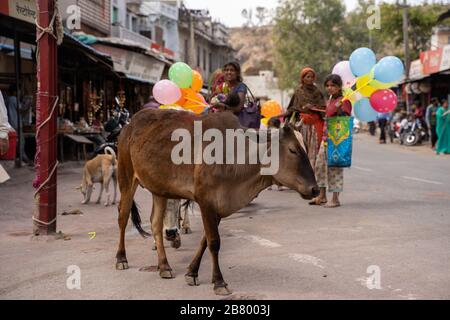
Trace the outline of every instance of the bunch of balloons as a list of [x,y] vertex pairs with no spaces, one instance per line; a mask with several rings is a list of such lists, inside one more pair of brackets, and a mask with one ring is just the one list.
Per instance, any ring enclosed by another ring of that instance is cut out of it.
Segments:
[[359,48],[352,52],[348,61],[342,61],[334,66],[332,73],[340,75],[343,81],[344,95],[344,100],[350,100],[354,106],[354,110],[356,117],[362,121],[367,122],[373,121],[376,119],[378,112],[383,113],[393,111],[397,104],[397,96],[390,88],[396,86],[403,76],[405,71],[403,63],[398,57],[392,56],[383,57],[377,64],[375,53],[371,49],[363,47]]
[[162,80],[156,83],[153,88],[153,95],[156,101],[161,104],[161,109],[169,109],[167,108],[192,111],[197,114],[202,113],[208,107],[209,107],[203,96],[199,93],[203,86],[203,80],[201,75],[197,70],[192,70],[190,66],[182,62],[174,63],[169,70],[169,79]]
[[268,126],[268,122],[270,118],[277,116],[283,113],[282,107],[281,106],[277,101],[273,100],[269,100],[262,105],[261,110],[261,114],[264,118],[260,121],[266,129]]

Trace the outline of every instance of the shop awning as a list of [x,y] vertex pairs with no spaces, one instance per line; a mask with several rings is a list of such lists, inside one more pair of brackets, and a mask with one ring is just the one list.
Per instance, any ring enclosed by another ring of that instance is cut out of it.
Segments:
[[403,83],[410,83],[420,81],[430,77],[437,74],[446,74],[450,69],[450,44],[436,50],[425,51],[420,53],[420,59],[415,60],[411,62],[409,74],[409,79],[402,82]]
[[134,80],[151,84],[154,84],[161,79],[166,64],[162,61],[148,55],[101,43],[96,43],[91,46],[98,51],[109,54],[112,58],[114,67],[114,71],[121,73],[127,78]]
[[113,66],[113,60],[110,55],[103,52],[99,51],[77,39],[77,38],[70,34],[65,32],[64,34],[63,45],[65,45],[80,49],[88,58],[97,63],[100,62],[108,65],[112,70]]

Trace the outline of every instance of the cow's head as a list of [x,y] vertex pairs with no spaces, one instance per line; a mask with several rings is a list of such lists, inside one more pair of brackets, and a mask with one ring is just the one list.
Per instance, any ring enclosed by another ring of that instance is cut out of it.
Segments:
[[279,158],[279,171],[272,177],[278,182],[289,188],[297,191],[305,199],[311,199],[319,195],[319,189],[315,177],[313,169],[309,160],[303,138],[301,134],[288,126],[284,126],[280,131]]

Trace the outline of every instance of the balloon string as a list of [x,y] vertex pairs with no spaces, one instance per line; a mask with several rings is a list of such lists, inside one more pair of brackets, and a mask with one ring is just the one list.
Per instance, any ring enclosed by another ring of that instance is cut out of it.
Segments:
[[364,85],[358,88],[352,92],[348,95],[344,97],[343,98],[341,101],[342,102],[346,100],[350,100],[350,96],[351,97],[355,94],[359,92],[362,88],[366,87],[373,79],[369,79]]
[[191,102],[194,102],[201,103],[201,101],[193,99],[188,98],[190,97],[185,97],[185,99]]

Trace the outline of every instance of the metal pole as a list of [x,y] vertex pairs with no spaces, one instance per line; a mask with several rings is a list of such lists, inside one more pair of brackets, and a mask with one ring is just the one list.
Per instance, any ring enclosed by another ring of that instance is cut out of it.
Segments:
[[[403,30],[404,50],[404,54],[406,73],[406,79],[409,79],[410,62],[409,51],[409,45],[408,24],[409,26],[408,19],[408,8],[406,0],[403,0]],[[406,102],[407,112],[409,112],[409,105],[408,92],[406,95]]]
[[[34,221],[34,234],[46,235],[56,233],[56,210],[57,200],[56,193],[57,189],[56,180],[56,170],[50,179],[51,170],[56,166],[57,136],[57,112],[55,112],[49,122],[43,125],[40,131],[37,143],[40,151],[40,155],[37,159],[38,163],[38,176],[42,185],[49,178],[48,182],[37,195],[38,215],[36,218],[40,221]],[[37,112],[36,129],[50,116],[57,94],[57,49],[56,40],[46,32],[37,44],[39,48],[39,54],[37,61]],[[37,0],[38,8],[38,24],[44,28],[48,26],[54,11],[54,0]],[[37,30],[38,35],[41,30]]]
[[16,88],[17,110],[17,145],[15,163],[15,168],[20,168],[22,163],[22,129],[20,108],[21,100],[21,93],[20,89],[21,77],[21,55],[19,34],[18,34],[17,30],[14,30],[14,46],[15,68]]

